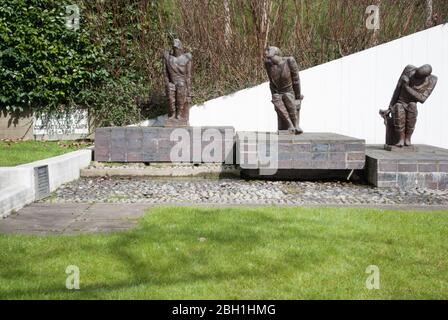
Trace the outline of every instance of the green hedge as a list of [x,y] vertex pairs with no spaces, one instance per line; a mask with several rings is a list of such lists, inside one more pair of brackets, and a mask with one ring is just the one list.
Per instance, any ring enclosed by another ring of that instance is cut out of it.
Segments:
[[84,88],[92,87],[108,75],[106,71],[102,66],[103,58],[101,47],[92,44],[88,31],[84,28],[75,31],[66,27],[66,5],[70,4],[60,0],[7,0],[0,3],[0,103],[1,109],[14,113],[31,107],[35,113],[67,111],[73,105],[82,105],[85,94],[80,95]]

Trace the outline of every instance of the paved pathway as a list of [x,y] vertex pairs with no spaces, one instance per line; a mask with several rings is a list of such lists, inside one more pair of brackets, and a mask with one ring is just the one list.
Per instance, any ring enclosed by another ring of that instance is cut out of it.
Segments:
[[140,205],[136,204],[132,205],[112,204],[51,204],[35,203],[4,219],[0,219],[0,233],[13,234],[31,234],[35,235],[64,234],[95,233],[120,231],[135,227],[139,217],[143,215],[148,205]]
[[[136,226],[139,218],[153,205],[146,204],[67,204],[34,203],[28,206],[4,219],[0,219],[0,234],[20,234],[43,235],[53,235],[64,234],[68,235],[92,233],[104,233],[122,231],[127,230]],[[391,205],[354,205],[326,204],[324,205],[309,205],[306,207],[332,207],[355,208],[369,208],[399,210],[444,210],[448,212],[448,206],[441,206],[437,205],[427,206]],[[237,205],[239,207],[261,207],[266,205]],[[236,207],[236,205],[225,205],[218,204],[212,207]],[[210,204],[206,204],[200,205],[192,203],[191,206],[201,206],[210,207]],[[166,205],[178,206],[178,204],[173,203]],[[283,205],[289,207],[294,205]]]

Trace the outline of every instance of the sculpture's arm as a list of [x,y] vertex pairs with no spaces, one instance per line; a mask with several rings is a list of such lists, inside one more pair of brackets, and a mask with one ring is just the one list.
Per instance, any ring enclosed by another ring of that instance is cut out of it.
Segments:
[[424,103],[427,99],[431,93],[433,89],[433,86],[429,86],[425,89],[423,93],[421,93],[410,87],[408,83],[407,82],[404,86],[404,87],[408,94],[409,94],[419,102],[422,103]]
[[192,97],[192,91],[191,93],[192,85],[192,56],[189,52],[187,55],[187,56],[189,60],[187,64],[186,77],[187,93],[190,98]]
[[275,89],[273,83],[270,81],[269,85],[271,93],[271,94],[275,94]]
[[168,86],[170,82],[170,79],[168,69],[169,53],[166,51],[165,50],[164,56],[164,60],[165,64],[164,73],[165,85]]
[[404,81],[405,80],[409,81],[409,79],[415,71],[416,68],[412,65],[409,65],[404,68],[396,87],[389,105],[389,108],[396,104],[398,100]]
[[391,100],[389,106],[389,108],[396,104],[398,100],[400,94],[402,83],[401,77],[397,84],[396,89],[395,89]]
[[293,88],[295,95],[296,100],[301,100],[303,97],[301,93],[301,84],[299,74],[299,67],[297,63],[293,57],[291,57],[287,59],[292,79]]
[[265,67],[269,80],[269,85],[271,93],[272,94],[276,93],[275,92],[275,89],[269,72],[270,66],[270,62],[266,61],[265,62]]

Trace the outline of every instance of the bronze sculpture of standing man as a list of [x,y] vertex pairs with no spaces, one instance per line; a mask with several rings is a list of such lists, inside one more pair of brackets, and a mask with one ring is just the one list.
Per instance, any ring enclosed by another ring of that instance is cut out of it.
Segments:
[[189,110],[191,102],[191,81],[192,59],[191,53],[184,53],[183,46],[179,39],[175,39],[173,43],[173,51],[171,55],[167,50],[164,55],[165,65],[165,85],[169,103],[168,118],[166,126],[189,126]]
[[386,146],[393,146],[401,148],[407,146],[411,146],[411,138],[415,129],[418,114],[417,103],[424,103],[431,94],[437,83],[437,77],[432,74],[432,67],[428,63],[420,67],[409,65],[403,71],[393,95],[389,108],[386,110],[380,110],[380,115],[385,119],[386,129]]
[[303,130],[299,127],[301,102],[303,99],[301,92],[301,87],[299,75],[299,69],[298,65],[293,57],[283,57],[279,48],[271,46],[265,50],[265,66],[270,82],[270,88],[272,95],[272,102],[277,113],[279,131],[286,130],[294,134],[302,134]]

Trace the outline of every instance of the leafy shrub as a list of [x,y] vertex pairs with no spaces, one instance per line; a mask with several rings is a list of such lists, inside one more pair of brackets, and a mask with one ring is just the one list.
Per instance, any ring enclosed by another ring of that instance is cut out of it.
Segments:
[[162,53],[168,42],[167,37],[169,32],[162,27],[162,22],[169,18],[168,9],[159,4],[164,1],[156,0],[110,0],[106,1],[94,0],[80,0],[80,5],[84,8],[83,15],[92,40],[102,46],[105,57],[105,66],[109,75],[107,80],[101,86],[93,87],[83,93],[89,98],[82,100],[87,101],[96,125],[107,125],[120,126],[138,122],[143,118],[150,118],[166,112],[166,99],[160,99],[164,89]]
[[7,0],[0,5],[0,108],[12,113],[31,108],[36,114],[66,112],[75,104],[83,105],[81,93],[85,88],[101,82],[107,75],[106,70],[102,67],[103,57],[100,46],[92,44],[88,30],[82,28],[76,31],[66,28],[66,10],[64,2],[60,0]]
[[132,79],[132,76],[122,76],[119,78],[108,78],[99,88],[92,88],[91,91],[85,91],[93,94],[89,99],[85,99],[89,105],[90,114],[92,118],[94,126],[119,126],[137,123],[141,120],[141,111],[139,105],[139,98],[145,90],[144,86],[142,85],[143,81],[139,81],[139,79]]

